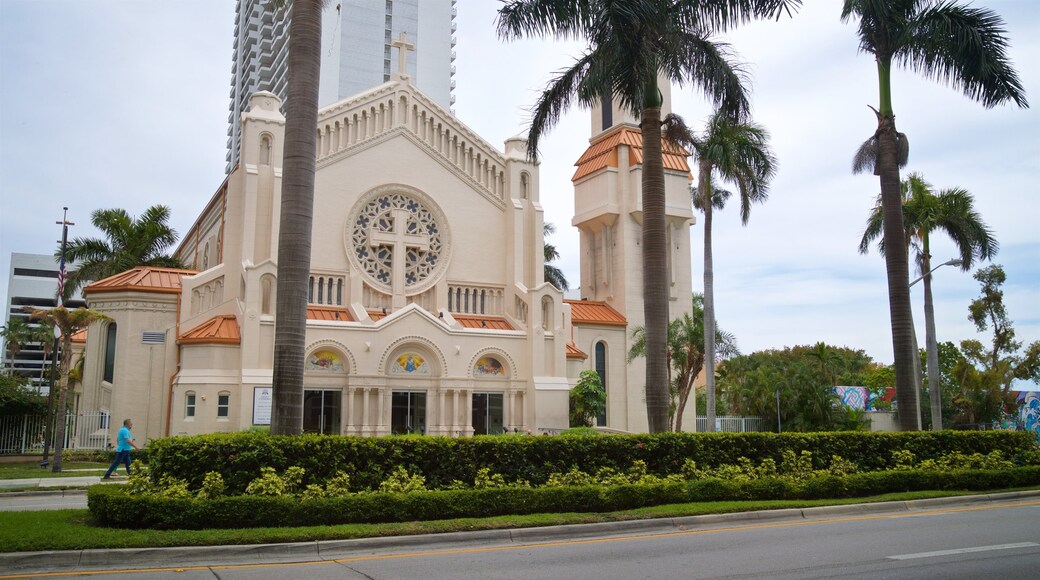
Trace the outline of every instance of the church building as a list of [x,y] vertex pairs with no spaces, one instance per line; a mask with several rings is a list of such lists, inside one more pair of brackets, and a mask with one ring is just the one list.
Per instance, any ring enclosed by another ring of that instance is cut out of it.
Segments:
[[[626,360],[633,329],[643,324],[640,196],[642,141],[637,122],[616,107],[594,108],[589,149],[576,159],[573,225],[581,231],[581,299],[569,300],[543,277],[543,212],[540,204],[539,164],[526,158],[526,140],[512,137],[498,150],[413,86],[406,75],[396,74],[390,81],[320,110],[304,382],[304,431],[367,436],[412,433],[459,436],[508,432],[553,433],[568,427],[568,392],[584,369],[598,371],[607,392],[606,412],[596,422],[611,431],[646,432],[643,359]],[[123,418],[133,418],[137,440],[173,435],[239,431],[270,424],[284,120],[274,93],[254,93],[242,121],[240,160],[185,234],[176,254],[191,270],[140,267],[91,284],[82,291],[88,305],[111,318],[90,327],[83,350],[84,372],[77,399],[78,410],[110,413],[110,441]],[[694,222],[689,193],[690,173],[684,150],[665,148],[672,319],[691,310],[690,227]]]

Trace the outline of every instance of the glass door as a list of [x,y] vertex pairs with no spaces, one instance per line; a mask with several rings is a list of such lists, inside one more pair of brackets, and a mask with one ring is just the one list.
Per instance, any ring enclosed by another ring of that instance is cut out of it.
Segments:
[[305,390],[303,406],[303,432],[308,433],[331,434],[340,435],[341,411],[342,392],[338,390]]
[[499,434],[504,433],[503,395],[499,393],[474,393],[472,397],[472,423],[474,430],[474,435]]
[[393,391],[392,399],[391,434],[410,434],[414,433],[425,434],[426,430],[426,392],[415,392]]

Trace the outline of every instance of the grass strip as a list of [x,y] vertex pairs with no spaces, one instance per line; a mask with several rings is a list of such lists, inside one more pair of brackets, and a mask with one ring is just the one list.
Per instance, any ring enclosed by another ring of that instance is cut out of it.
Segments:
[[[59,473],[53,473],[49,467],[45,469],[39,467],[37,463],[27,464],[23,463],[13,464],[0,464],[0,480],[17,479],[48,478],[79,477],[97,475],[102,475],[110,465],[93,462],[63,462],[63,471]],[[124,469],[120,467],[119,472],[124,474]]]
[[[609,513],[569,513],[475,518],[384,524],[348,524],[329,526],[203,530],[132,530],[101,527],[92,524],[88,510],[70,510],[27,512],[0,512],[0,552],[192,546],[235,545],[335,540],[485,530],[522,528],[715,514],[774,509],[802,508],[973,495],[967,492],[943,491],[916,492],[887,494],[864,498],[833,500],[797,500],[708,502],[666,505]],[[1018,490],[991,490],[983,493]]]

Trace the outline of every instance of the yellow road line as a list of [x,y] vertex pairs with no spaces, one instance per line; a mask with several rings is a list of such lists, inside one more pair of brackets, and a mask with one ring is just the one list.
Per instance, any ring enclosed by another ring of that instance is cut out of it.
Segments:
[[86,571],[77,571],[0,575],[0,580],[52,577],[89,576],[108,574],[137,574],[163,572],[274,568],[278,567],[335,564],[369,561],[487,553],[514,550],[585,545],[663,538],[702,535],[749,530],[770,529],[789,527],[810,526],[824,524],[937,515],[1028,506],[1040,506],[1040,500],[1006,504],[973,506],[920,511],[912,513],[902,512],[833,518],[745,525],[697,530],[688,530],[614,537],[525,544],[514,544],[502,546],[413,552],[294,562],[145,568]]

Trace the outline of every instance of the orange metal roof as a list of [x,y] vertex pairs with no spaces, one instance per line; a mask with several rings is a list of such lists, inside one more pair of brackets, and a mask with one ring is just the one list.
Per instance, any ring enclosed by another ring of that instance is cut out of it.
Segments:
[[564,302],[571,305],[572,321],[575,324],[588,324],[614,326],[627,326],[627,321],[624,316],[606,303],[601,301],[577,300],[564,300]]
[[588,355],[579,349],[572,343],[568,343],[566,346],[566,358],[571,359],[579,359],[583,360],[588,358]]
[[[593,142],[575,164],[578,168],[571,180],[576,181],[606,167],[618,167],[618,146],[623,145],[629,146],[629,165],[638,165],[642,163],[642,136],[640,130],[629,127],[623,127]],[[668,141],[662,141],[663,164],[665,169],[690,173],[690,168],[687,161],[689,153],[684,149]]]
[[498,317],[479,316],[456,314],[451,315],[464,327],[469,328],[480,328],[498,330],[514,330],[512,326],[504,318]]
[[307,317],[309,320],[336,321],[354,321],[349,311],[344,308],[321,306],[313,306],[309,305],[307,308]]
[[169,293],[178,294],[181,290],[181,280],[183,276],[197,274],[195,270],[139,266],[132,269],[92,283],[85,287],[81,293],[86,294],[122,291],[136,291],[154,293]]
[[72,343],[86,343],[87,339],[87,335],[88,329],[84,328],[72,334],[71,339]]
[[203,323],[191,330],[181,335],[178,340],[178,344],[240,344],[241,336],[235,315],[222,315],[213,318]]
[[387,312],[380,310],[368,310],[367,312],[369,316],[372,321],[378,321],[387,316]]

